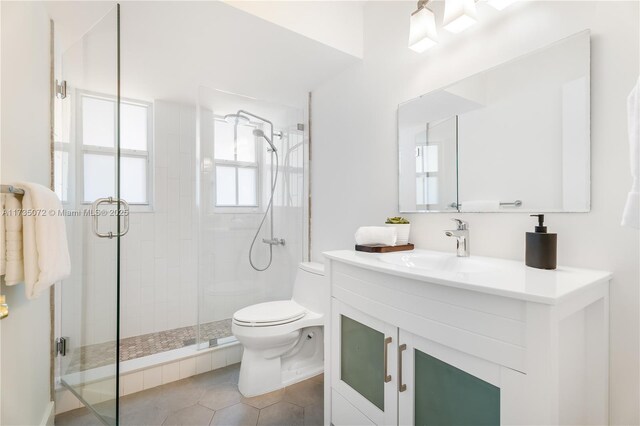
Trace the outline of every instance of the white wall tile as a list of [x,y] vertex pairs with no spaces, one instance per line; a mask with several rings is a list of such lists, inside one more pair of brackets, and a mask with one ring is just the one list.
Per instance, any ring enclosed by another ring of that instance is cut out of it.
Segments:
[[179,361],[179,369],[180,379],[190,377],[196,374],[196,357],[192,357]]
[[143,388],[146,390],[160,385],[163,383],[162,378],[162,366],[158,366],[160,367],[155,367],[143,370]]
[[196,374],[201,374],[212,370],[212,354],[211,352],[204,354],[195,357],[196,361]]
[[162,365],[162,383],[164,384],[172,382],[180,379],[180,362],[174,362],[172,363]]
[[127,374],[121,377],[123,385],[123,394],[126,395],[134,393],[143,390],[143,372],[136,372],[134,373]]
[[236,345],[228,348],[227,347],[226,356],[226,364],[229,365],[235,364],[240,362],[242,358],[243,350],[243,349],[242,345]]
[[212,360],[211,370],[215,370],[226,366],[227,364],[226,354],[227,348],[221,348],[211,352]]

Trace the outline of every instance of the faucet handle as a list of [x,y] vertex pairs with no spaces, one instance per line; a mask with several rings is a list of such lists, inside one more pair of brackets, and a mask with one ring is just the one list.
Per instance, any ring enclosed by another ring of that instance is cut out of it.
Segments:
[[456,218],[452,218],[453,221],[456,222],[457,230],[467,230],[468,228],[468,223],[462,220]]

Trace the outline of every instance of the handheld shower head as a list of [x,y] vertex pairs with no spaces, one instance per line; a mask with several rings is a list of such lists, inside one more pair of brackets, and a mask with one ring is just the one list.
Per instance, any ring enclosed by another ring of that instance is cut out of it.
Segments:
[[263,130],[257,128],[253,130],[253,135],[255,136],[264,138],[270,146],[273,151],[276,152],[277,152],[277,150],[275,146],[272,142],[266,135]]

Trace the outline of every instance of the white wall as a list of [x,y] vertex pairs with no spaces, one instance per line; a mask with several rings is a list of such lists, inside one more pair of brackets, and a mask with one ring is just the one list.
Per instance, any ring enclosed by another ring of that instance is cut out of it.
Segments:
[[[637,2],[536,2],[519,4],[459,35],[449,37],[439,46],[421,55],[407,49],[409,15],[415,7],[415,2],[369,2],[365,7],[365,40],[364,61],[313,91],[312,240],[313,259],[320,260],[322,251],[353,247],[353,233],[359,225],[381,224],[386,216],[397,214],[397,194],[396,109],[398,104],[588,28],[592,31],[591,99],[592,111],[592,211],[585,214],[549,214],[547,219],[550,230],[559,233],[559,264],[611,270],[615,273],[611,288],[610,416],[613,424],[639,424],[639,309],[638,232],[620,226],[621,214],[631,182],[628,166],[628,150],[626,118],[626,97],[637,79],[639,70],[639,10]],[[470,222],[473,254],[522,260],[524,250],[524,233],[533,227],[532,219],[523,214],[433,214],[411,215],[413,240],[419,247],[453,252],[456,245],[441,232],[452,227],[450,217],[460,217]]]
[[[1,109],[2,113],[0,179],[4,183],[22,180],[32,181],[48,186],[50,182],[50,106],[50,85],[49,74],[50,66],[49,41],[50,21],[44,6],[38,2],[1,2],[2,23],[1,28]],[[23,283],[9,288],[2,283],[0,292],[6,295],[11,314],[0,323],[2,330],[0,344],[0,396],[1,412],[0,425],[39,425],[49,409],[50,395],[49,389],[50,357],[50,308],[48,291],[36,300],[27,301]]]
[[315,40],[359,58],[363,56],[363,6],[365,2],[352,0],[348,1],[275,1],[270,0],[248,1],[226,0],[227,4]]

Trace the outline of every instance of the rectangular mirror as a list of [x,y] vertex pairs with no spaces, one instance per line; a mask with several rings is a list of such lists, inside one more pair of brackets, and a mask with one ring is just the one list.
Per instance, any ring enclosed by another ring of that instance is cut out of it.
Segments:
[[586,30],[539,50],[401,104],[398,109],[399,178],[399,212],[588,212],[590,208],[590,32]]

